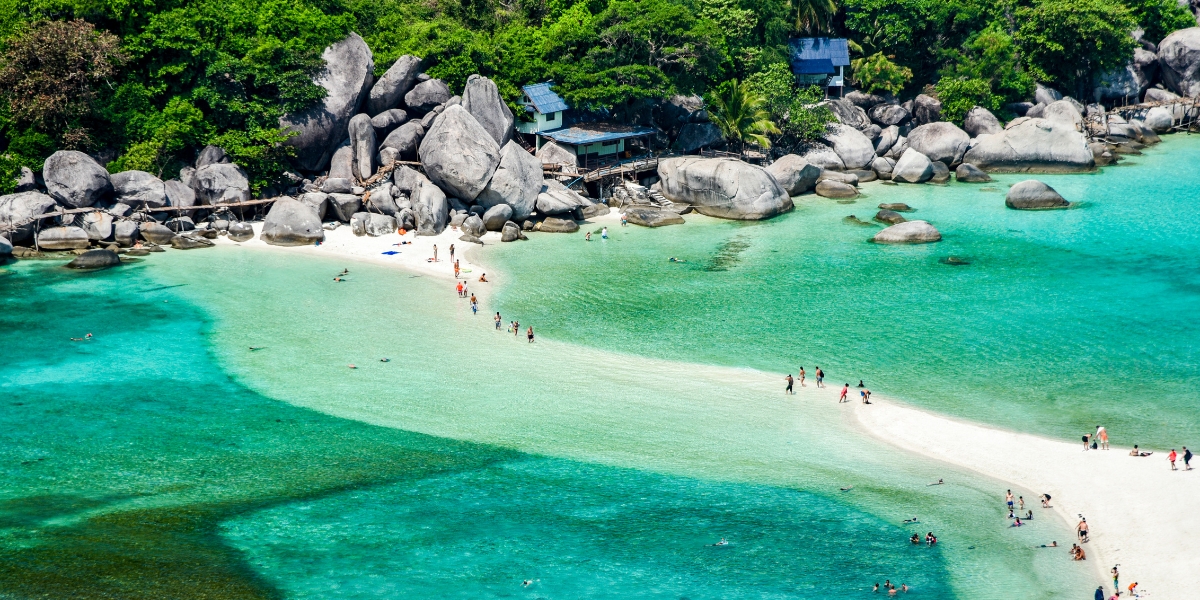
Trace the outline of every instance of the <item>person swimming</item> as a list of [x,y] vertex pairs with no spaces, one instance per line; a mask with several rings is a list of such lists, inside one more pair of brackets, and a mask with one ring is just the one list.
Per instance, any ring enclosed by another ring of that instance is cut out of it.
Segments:
[[669,257],[668,262],[677,263],[683,263],[687,261],[680,259],[676,257]]
[[943,479],[939,479],[938,481],[933,483],[927,484],[927,486],[941,485],[944,483]]
[[713,546],[723,546],[728,545],[728,543],[727,539],[723,537],[721,540],[713,544]]
[[918,545],[922,542],[918,533],[914,533],[910,538],[910,542],[915,545]]
[[915,515],[913,518],[904,520],[903,523],[908,524],[917,523],[919,522],[918,518]]
[[1051,548],[1058,547],[1058,545],[1056,541],[1052,541],[1049,545],[1045,544],[1040,545],[1041,548]]
[[841,486],[840,491],[845,492],[850,490],[853,489],[854,486],[850,486],[846,487],[842,487]]
[[379,359],[381,360],[379,361],[385,363],[390,362],[390,358],[385,358],[387,357]]

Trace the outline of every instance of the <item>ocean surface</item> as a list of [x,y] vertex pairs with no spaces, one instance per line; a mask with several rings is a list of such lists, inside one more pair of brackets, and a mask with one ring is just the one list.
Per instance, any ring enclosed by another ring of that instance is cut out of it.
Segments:
[[[782,396],[782,374],[822,366],[832,381],[864,379],[874,391],[957,416],[1070,439],[1099,421],[1109,426],[1115,443],[1185,444],[1200,431],[1197,392],[1198,225],[1188,217],[1200,176],[1175,166],[1200,160],[1200,141],[1177,136],[1128,165],[1093,175],[1043,177],[1079,206],[1065,211],[1020,213],[1003,209],[1003,190],[1021,177],[1002,176],[996,184],[865,188],[869,196],[849,206],[806,196],[793,213],[766,223],[740,224],[689,216],[689,225],[660,230],[611,228],[608,241],[549,235],[481,251],[498,293],[474,316],[448,283],[391,269],[236,247],[164,254],[97,274],[68,271],[52,260],[0,265],[0,560],[0,597],[309,598],[859,598],[884,579],[913,586],[913,598],[1076,598],[1097,584],[1098,570],[1037,545],[1071,539],[1067,525],[1046,516],[1014,531],[1003,516],[1004,484],[904,454],[859,432],[843,407]],[[873,229],[842,222],[849,213],[868,220],[878,202],[906,201],[943,231],[946,241],[918,248],[867,244]],[[491,327],[493,310],[538,330],[535,345]],[[907,536],[930,530],[942,540],[933,548],[908,544]],[[330,281],[345,266],[352,270],[344,284]],[[972,264],[941,264],[951,254]]]

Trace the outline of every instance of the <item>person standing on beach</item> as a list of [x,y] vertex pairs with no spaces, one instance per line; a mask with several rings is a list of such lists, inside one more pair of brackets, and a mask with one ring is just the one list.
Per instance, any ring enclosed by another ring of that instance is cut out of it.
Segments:
[[1111,571],[1113,582],[1114,589],[1119,594],[1120,590],[1119,583],[1119,576],[1118,565],[1114,565]]
[[802,366],[799,369],[799,382],[801,387],[805,387],[805,379],[806,375],[805,370]]
[[1089,535],[1089,529],[1087,524],[1086,519],[1082,518],[1080,522],[1076,528],[1078,537],[1082,543],[1087,543]]
[[1007,490],[1006,495],[1006,505],[1010,512],[1011,513],[1014,507],[1014,500],[1012,495],[1011,490]]
[[453,266],[454,276],[457,280],[458,279],[460,275],[460,269],[459,262],[455,259]]
[[438,261],[437,254],[438,256],[438,251],[437,246],[435,243],[433,246],[433,256],[432,260],[433,262],[437,262]]
[[1095,437],[1098,438],[1100,444],[1100,448],[1104,450],[1108,450],[1108,438],[1106,428],[1097,424]]
[[1087,451],[1089,449],[1090,435],[1091,434],[1086,434],[1082,436],[1083,445],[1084,447],[1084,451]]
[[1185,465],[1185,470],[1191,470],[1190,464],[1190,460],[1193,455],[1191,451],[1185,446],[1183,446],[1183,458]]
[[847,401],[847,396],[850,384],[846,383],[840,393],[839,403]]
[[824,373],[818,365],[815,369],[816,383],[816,387],[820,388],[824,387],[823,383]]
[[449,247],[449,252],[450,260],[454,261],[456,266],[456,271],[457,269],[457,265],[458,265],[457,261],[453,260],[455,259],[455,247],[452,243]]
[[518,336],[520,332],[519,329],[519,321],[515,320],[513,322],[513,330],[514,336]]
[[1169,454],[1167,458],[1171,466],[1171,470],[1177,470],[1176,466],[1177,454],[1175,450],[1176,449],[1172,449]]
[[534,332],[532,326],[529,326],[527,330],[527,336],[529,344],[534,342]]
[[470,296],[470,301],[471,307],[473,314],[477,314],[478,308],[478,304],[476,296],[472,293]]
[[787,383],[785,391],[785,394],[794,394],[793,388],[793,384],[794,380],[791,374],[789,374],[784,378]]
[[495,328],[498,332],[501,328],[502,318],[500,313],[498,312],[494,316]]

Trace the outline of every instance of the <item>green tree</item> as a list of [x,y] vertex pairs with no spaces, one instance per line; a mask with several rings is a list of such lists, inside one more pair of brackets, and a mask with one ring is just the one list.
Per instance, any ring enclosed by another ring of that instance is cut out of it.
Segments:
[[1143,30],[1143,38],[1156,44],[1172,32],[1178,30],[1196,26],[1196,18],[1189,9],[1187,3],[1182,4],[1173,0],[1124,0],[1124,4],[1129,8],[1135,20]]
[[793,15],[795,31],[814,35],[831,30],[834,18],[837,14],[838,8],[834,0],[790,0],[790,11]]
[[881,52],[877,52],[867,57],[854,59],[851,64],[853,81],[868,93],[882,90],[894,94],[899,93],[912,78],[914,73],[907,67],[897,65]]
[[1086,89],[1091,83],[1095,74],[1123,66],[1130,58],[1136,43],[1129,34],[1137,24],[1130,11],[1123,5],[1105,0],[1039,0],[1031,6],[1016,10],[1016,19],[1019,25],[1015,37],[1030,69],[1037,78],[1058,83],[1078,97],[1087,98]]
[[711,108],[712,119],[721,129],[727,140],[738,141],[743,147],[747,141],[763,148],[770,148],[771,144],[768,134],[780,132],[767,109],[767,100],[753,89],[748,83],[734,79],[721,84],[709,97],[708,102]]
[[[941,72],[943,78],[987,81],[993,95],[999,96],[1003,102],[1018,102],[1030,97],[1035,87],[1033,76],[1022,65],[1018,56],[1016,44],[999,23],[993,23],[969,38],[960,49],[949,51],[947,57],[954,61]],[[959,85],[947,83],[952,86]]]
[[942,116],[947,120],[961,125],[967,113],[976,106],[982,107],[994,112],[1000,109],[1003,104],[1004,98],[993,93],[991,82],[985,79],[973,78],[942,77],[936,85],[937,96],[942,105]]

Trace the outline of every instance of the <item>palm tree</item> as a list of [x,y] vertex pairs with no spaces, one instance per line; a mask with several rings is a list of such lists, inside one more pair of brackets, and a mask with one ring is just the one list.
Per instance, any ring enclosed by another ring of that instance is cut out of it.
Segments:
[[765,149],[771,146],[767,133],[780,133],[779,127],[770,119],[770,114],[766,107],[766,99],[755,91],[746,83],[733,79],[720,85],[710,99],[711,118],[721,129],[727,140],[735,140],[741,143],[743,151],[747,141]]
[[790,0],[790,10],[795,13],[795,30],[800,33],[818,34],[829,30],[833,19],[839,9],[833,0]]

